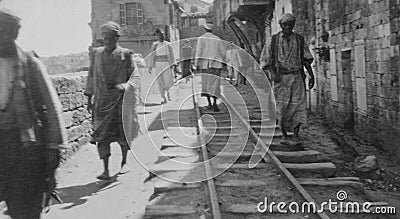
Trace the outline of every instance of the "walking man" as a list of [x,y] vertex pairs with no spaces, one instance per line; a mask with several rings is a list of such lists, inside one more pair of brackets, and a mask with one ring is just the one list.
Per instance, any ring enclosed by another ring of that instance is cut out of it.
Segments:
[[6,201],[9,216],[15,219],[39,219],[42,209],[49,207],[49,200],[56,186],[54,174],[59,162],[59,151],[66,141],[65,129],[61,117],[61,103],[43,65],[34,53],[25,52],[15,44],[20,28],[20,18],[7,9],[0,9],[0,201]]
[[239,75],[239,70],[243,65],[241,58],[238,51],[235,47],[235,45],[231,40],[229,50],[226,51],[226,59],[228,66],[227,65],[228,70],[228,74],[231,84],[234,77],[235,81],[235,86],[238,86],[239,83],[243,76]]
[[[109,168],[110,146],[111,142],[116,142],[120,145],[122,153],[121,169],[119,173],[123,174],[129,171],[127,164],[127,155],[129,146],[124,134],[122,116],[122,105],[124,93],[129,87],[128,81],[133,71],[132,56],[132,51],[121,47],[116,44],[119,39],[119,25],[113,22],[108,22],[101,27],[105,47],[93,48],[92,64],[89,71],[85,93],[88,98],[88,110],[92,112],[93,126],[94,131],[91,141],[93,143],[97,143],[98,151],[100,159],[103,160],[104,172],[96,178],[103,180],[110,180]],[[136,110],[133,106],[131,110]],[[135,111],[132,115],[136,115]]]
[[191,68],[193,56],[193,49],[190,44],[190,41],[185,39],[184,44],[181,49],[181,53],[182,59],[181,63],[182,69],[182,78],[186,78],[186,81],[188,81],[188,78],[191,74]]
[[[200,69],[202,81],[202,96],[206,96],[208,101],[208,109],[212,109],[216,112],[220,111],[217,105],[217,97],[220,96],[220,78],[222,66],[222,61],[225,55],[225,49],[223,44],[219,37],[213,34],[213,23],[207,22],[204,26],[206,33],[204,34],[198,39],[196,49],[194,67]],[[211,97],[213,97],[213,104],[211,104]]]
[[154,42],[151,48],[151,58],[149,70],[151,74],[153,71],[153,67],[157,78],[157,82],[159,89],[160,94],[163,99],[162,104],[166,103],[168,98],[169,102],[171,99],[169,94],[169,90],[174,84],[174,75],[173,71],[174,57],[172,48],[169,42],[165,40],[165,36],[162,29],[156,29],[156,33],[159,38],[158,41]]
[[[283,15],[279,22],[282,29],[279,33],[275,34],[266,44],[262,52],[260,59],[261,67],[268,70],[274,83],[274,90],[278,120],[282,130],[283,136],[281,140],[281,144],[290,144],[297,145],[302,143],[299,135],[300,125],[306,123],[307,118],[306,103],[306,95],[304,67],[306,68],[310,76],[309,85],[310,90],[314,85],[314,77],[311,65],[313,58],[303,37],[293,31],[296,19],[292,14],[287,13]],[[294,136],[292,142],[288,137],[287,130],[294,130]]]

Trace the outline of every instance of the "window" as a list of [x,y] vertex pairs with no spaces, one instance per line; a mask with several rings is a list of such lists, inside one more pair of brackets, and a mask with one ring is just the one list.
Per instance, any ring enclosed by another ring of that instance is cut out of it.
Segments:
[[365,49],[364,40],[357,40],[355,43],[355,62],[356,84],[357,104],[357,108],[360,113],[366,113],[367,111],[367,92],[366,88],[367,82],[366,83],[365,54]]
[[137,5],[137,10],[138,24],[143,24],[143,14],[142,5],[143,4],[139,3]]
[[126,25],[126,17],[125,4],[120,4],[120,24],[122,25]]
[[121,3],[120,6],[120,24],[123,25],[132,25],[143,24],[143,13],[142,4],[140,3]]

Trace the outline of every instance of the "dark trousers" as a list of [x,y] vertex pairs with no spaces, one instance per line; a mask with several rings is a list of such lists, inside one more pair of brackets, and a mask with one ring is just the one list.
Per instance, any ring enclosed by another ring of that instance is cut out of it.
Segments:
[[6,131],[0,129],[0,201],[5,201],[7,205],[10,216],[14,219],[39,219],[42,209],[42,203],[44,180],[43,176],[45,168],[44,164],[43,149],[37,146],[31,146],[23,147],[21,142],[19,139],[19,134],[18,130]]

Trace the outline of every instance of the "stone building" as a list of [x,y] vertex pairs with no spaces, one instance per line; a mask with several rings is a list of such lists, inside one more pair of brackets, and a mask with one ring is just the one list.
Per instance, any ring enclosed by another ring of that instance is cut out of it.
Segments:
[[92,30],[92,37],[94,45],[101,43],[102,39],[100,28],[101,25],[108,21],[113,21],[121,25],[121,30],[120,45],[127,48],[132,49],[135,53],[139,53],[143,55],[143,57],[149,54],[151,45],[158,38],[154,35],[156,28],[161,28],[165,30],[168,39],[172,41],[179,39],[179,33],[178,28],[180,21],[180,12],[178,2],[171,0],[92,0],[92,12],[90,26]]
[[311,102],[311,107],[324,115],[333,122],[343,127],[355,130],[357,134],[368,140],[375,145],[384,149],[395,155],[400,155],[400,109],[399,72],[400,54],[399,50],[400,40],[400,2],[393,0],[364,0],[356,1],[334,0],[315,0],[307,1],[285,0],[275,0],[274,12],[269,33],[275,33],[280,29],[277,22],[281,14],[286,12],[293,13],[298,20],[295,29],[304,35],[314,52],[316,60],[313,65],[316,71],[317,84]]
[[272,15],[274,0],[215,0],[212,12],[216,26],[216,32],[222,39],[235,42],[243,48],[250,54],[257,58],[258,58],[264,44],[266,35],[265,34],[266,26],[269,26],[270,16]]
[[41,60],[44,64],[49,74],[75,73],[76,72],[87,71],[89,68],[89,57],[87,52],[83,52],[81,53],[56,56],[46,57],[42,57],[40,58]]
[[212,7],[212,4],[206,2],[201,0],[179,0],[179,5],[182,12],[181,15],[181,21],[179,28],[181,31],[181,39],[186,38],[195,37],[199,36],[204,33],[202,27],[207,21],[212,20],[211,14],[209,13]]

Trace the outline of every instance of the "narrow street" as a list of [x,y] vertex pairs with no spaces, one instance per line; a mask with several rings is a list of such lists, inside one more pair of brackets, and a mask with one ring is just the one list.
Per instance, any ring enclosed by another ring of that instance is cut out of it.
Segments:
[[[149,198],[153,195],[154,181],[145,182],[149,174],[135,158],[133,154],[129,154],[129,162],[130,172],[123,175],[117,175],[121,154],[118,146],[114,145],[110,162],[112,181],[100,181],[95,178],[102,171],[102,164],[98,158],[97,150],[94,145],[86,144],[58,170],[58,188],[64,203],[60,204],[54,202],[49,213],[43,215],[43,219],[50,219],[54,218],[61,219],[73,218],[78,219],[94,218],[98,219],[119,218],[144,218],[145,206],[149,204]],[[305,142],[312,149],[318,150],[328,159],[335,163],[338,167],[337,176],[358,176],[366,186],[366,194],[374,201],[384,201],[400,209],[400,197],[398,179],[400,169],[394,160],[390,160],[388,154],[378,150],[362,141],[350,132],[331,125],[318,115],[309,114],[309,123],[304,127],[303,136]],[[164,132],[161,128],[160,111],[162,110],[161,105],[154,104],[154,106],[147,107],[145,112],[142,106],[138,108],[142,132],[132,145],[149,145],[145,164],[153,164],[157,159],[157,153],[150,145],[154,144],[161,145]],[[378,156],[379,169],[369,175],[356,173],[353,169],[354,161],[357,156],[368,155],[372,154]],[[240,90],[244,97],[247,86],[241,86]],[[0,219],[8,219],[8,216],[0,215]],[[145,131],[145,121],[150,129]]]
[[[119,146],[115,144],[112,148],[112,155],[110,159],[110,169],[112,177],[112,181],[100,181],[95,178],[102,172],[102,162],[98,158],[97,148],[94,145],[88,144],[84,146],[58,170],[58,185],[60,196],[65,203],[59,204],[54,201],[49,213],[43,215],[43,219],[79,219],[96,218],[100,219],[119,218],[124,218],[129,215],[132,218],[141,218],[144,211],[147,201],[153,192],[153,186],[149,183],[143,183],[149,174],[134,157],[131,152],[128,156],[129,167],[131,171],[123,175],[118,175],[121,155]],[[146,107],[146,113],[140,106],[138,110],[140,119],[142,134],[134,141],[134,145],[152,145],[150,138],[157,143],[163,136],[163,130],[145,131],[144,116],[146,114],[146,121],[148,125],[154,123],[159,115],[161,106],[154,103],[154,106]],[[148,156],[148,162],[152,163],[157,159],[156,154],[150,151],[153,147],[149,147]],[[0,219],[7,219],[10,217],[0,214]]]

